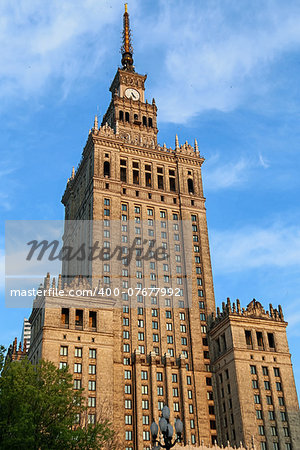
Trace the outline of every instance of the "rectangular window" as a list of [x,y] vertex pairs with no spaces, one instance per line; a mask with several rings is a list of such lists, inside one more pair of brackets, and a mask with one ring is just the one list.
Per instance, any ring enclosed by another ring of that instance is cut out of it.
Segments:
[[79,379],[75,379],[74,382],[73,386],[74,390],[78,390],[81,389],[81,380]]
[[132,431],[127,431],[129,430],[125,431],[125,440],[127,441],[131,441],[132,439]]
[[259,348],[260,349],[264,349],[263,335],[262,332],[256,332],[257,340],[257,344]]
[[256,373],[256,366],[252,365],[250,367],[250,373],[253,375],[257,374]]
[[148,378],[148,372],[146,371],[141,371],[141,379],[143,380],[147,380]]
[[80,329],[82,329],[83,325],[83,310],[81,310],[77,309],[75,315],[75,326]]
[[75,363],[74,366],[74,373],[82,373],[82,364],[80,363]]
[[74,353],[75,357],[81,358],[82,356],[82,348],[80,347],[75,347],[75,351]]
[[147,400],[142,400],[142,409],[147,410],[149,409],[149,401]]
[[246,343],[247,347],[252,349],[253,347],[252,342],[252,338],[251,331],[249,330],[245,330],[245,335]]
[[256,410],[256,418],[260,420],[262,420],[263,419],[262,410]]
[[260,400],[260,395],[256,394],[255,396],[254,394],[254,403],[256,404],[260,404],[261,403]]
[[125,415],[125,424],[127,425],[131,425],[132,423],[132,415]]
[[94,407],[92,408],[96,407],[96,397],[88,397],[88,407]]
[[268,367],[264,366],[263,365],[262,370],[264,376],[268,376],[269,372],[268,374]]
[[62,308],[61,313],[61,321],[62,325],[66,328],[68,328],[69,324],[69,308]]
[[125,370],[124,373],[124,378],[127,379],[131,379],[131,371],[129,370]]
[[162,386],[158,386],[157,389],[157,395],[159,396],[163,396],[163,387]]
[[66,346],[61,346],[60,349],[60,355],[63,356],[67,356],[68,354],[68,347]]
[[91,391],[95,391],[96,389],[96,381],[92,380],[89,380],[88,383],[88,390]]
[[143,415],[143,420],[142,418],[143,424],[144,425],[149,425],[149,415]]

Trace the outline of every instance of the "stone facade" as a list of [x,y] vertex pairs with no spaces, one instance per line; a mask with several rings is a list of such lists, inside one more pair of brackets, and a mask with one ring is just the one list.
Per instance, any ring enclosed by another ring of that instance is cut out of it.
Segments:
[[[179,414],[184,426],[184,444],[209,446],[217,440],[217,422],[221,442],[226,438],[221,424],[222,414],[216,420],[213,388],[217,389],[218,370],[224,366],[214,355],[213,371],[217,372],[214,383],[211,370],[208,333],[208,319],[215,313],[215,303],[201,169],[204,159],[199,152],[197,140],[193,146],[186,143],[180,145],[176,135],[174,148],[157,145],[157,108],[154,100],[149,104],[145,98],[145,86],[146,76],[135,73],[128,41],[122,56],[123,67],[118,69],[110,89],[112,96],[111,101],[100,127],[96,116],[77,169],[73,170],[62,199],[65,209],[66,226],[63,239],[66,246],[80,240],[90,244],[96,235],[105,248],[111,248],[117,244],[128,249],[137,236],[149,243],[153,240],[168,251],[168,260],[134,261],[134,266],[127,267],[122,260],[108,263],[105,259],[63,261],[62,274],[58,280],[51,280],[49,273],[44,281],[44,288],[64,289],[64,296],[46,295],[36,300],[30,319],[32,330],[29,358],[35,363],[41,358],[49,359],[62,368],[67,364],[74,375],[74,388],[84,387],[88,406],[87,416],[80,419],[82,423],[95,421],[101,412],[104,403],[110,405],[114,425],[125,450],[142,450],[151,447],[150,425],[153,418],[157,421],[164,402],[170,406],[172,423]],[[178,295],[137,296],[133,298],[127,292],[136,289],[168,288],[177,289]],[[235,442],[248,440],[241,421],[241,427],[237,426]],[[91,289],[95,294],[87,298],[73,293]],[[127,27],[130,19],[124,14],[125,36],[129,36]],[[210,338],[214,341],[219,325],[214,325]],[[107,295],[110,288],[119,295]],[[273,321],[283,329],[283,322]],[[237,411],[245,405],[236,403]],[[94,289],[100,286],[105,295]],[[80,228],[79,221],[87,224]]]
[[217,424],[219,443],[225,444],[228,440],[233,445],[241,442],[245,445],[249,445],[253,441],[259,450],[272,449],[299,449],[299,435],[300,426],[299,409],[286,333],[286,324],[281,307],[274,309],[270,304],[270,311],[265,311],[261,304],[254,299],[246,308],[242,310],[238,300],[232,306],[228,298],[227,304],[223,303],[223,312],[218,309],[216,319],[210,324],[210,347],[214,385],[214,390],[217,413]]

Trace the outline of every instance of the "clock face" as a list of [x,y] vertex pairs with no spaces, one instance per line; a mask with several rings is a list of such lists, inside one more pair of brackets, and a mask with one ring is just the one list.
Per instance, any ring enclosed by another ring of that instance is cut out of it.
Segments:
[[132,88],[127,88],[125,91],[125,96],[129,99],[131,99],[135,101],[138,101],[140,97],[140,95],[138,91]]

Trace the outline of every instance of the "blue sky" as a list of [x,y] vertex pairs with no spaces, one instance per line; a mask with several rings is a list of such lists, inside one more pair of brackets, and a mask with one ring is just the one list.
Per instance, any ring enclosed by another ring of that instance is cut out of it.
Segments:
[[[198,140],[200,151],[206,159],[203,172],[216,298],[218,305],[227,297],[239,298],[244,306],[254,297],[266,306],[282,304],[289,325],[288,334],[298,390],[300,386],[300,352],[298,344],[300,333],[300,263],[299,149],[300,3],[292,0],[288,2],[247,0],[240,2],[224,0],[196,1],[129,1],[136,71],[147,74],[146,95],[150,102],[154,96],[158,109],[159,142],[173,147],[175,132],[179,135],[180,142]],[[37,0],[16,3],[4,0],[0,4],[0,33],[1,53],[0,76],[0,200],[1,224],[0,255],[1,279],[1,317],[0,342],[8,346],[15,336],[20,336],[23,317],[29,310],[4,309],[4,221],[10,219],[63,219],[63,209],[60,201],[67,179],[78,162],[95,114],[104,115],[110,99],[109,85],[120,62],[119,48],[122,24],[123,2],[91,0],[80,2],[54,0],[48,4]]]

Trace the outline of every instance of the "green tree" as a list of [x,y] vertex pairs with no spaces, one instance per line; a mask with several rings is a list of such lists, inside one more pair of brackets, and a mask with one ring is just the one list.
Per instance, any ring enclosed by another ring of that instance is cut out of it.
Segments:
[[9,449],[43,450],[94,449],[114,448],[114,433],[108,420],[104,419],[95,424],[82,427],[74,426],[79,414],[84,417],[86,410],[82,391],[74,391],[72,377],[67,369],[58,369],[50,362],[42,361],[36,366],[32,365],[26,358],[25,360],[9,363],[4,366],[0,380],[0,448],[4,450]]
[[0,375],[4,365],[5,359],[6,348],[4,346],[0,345]]

